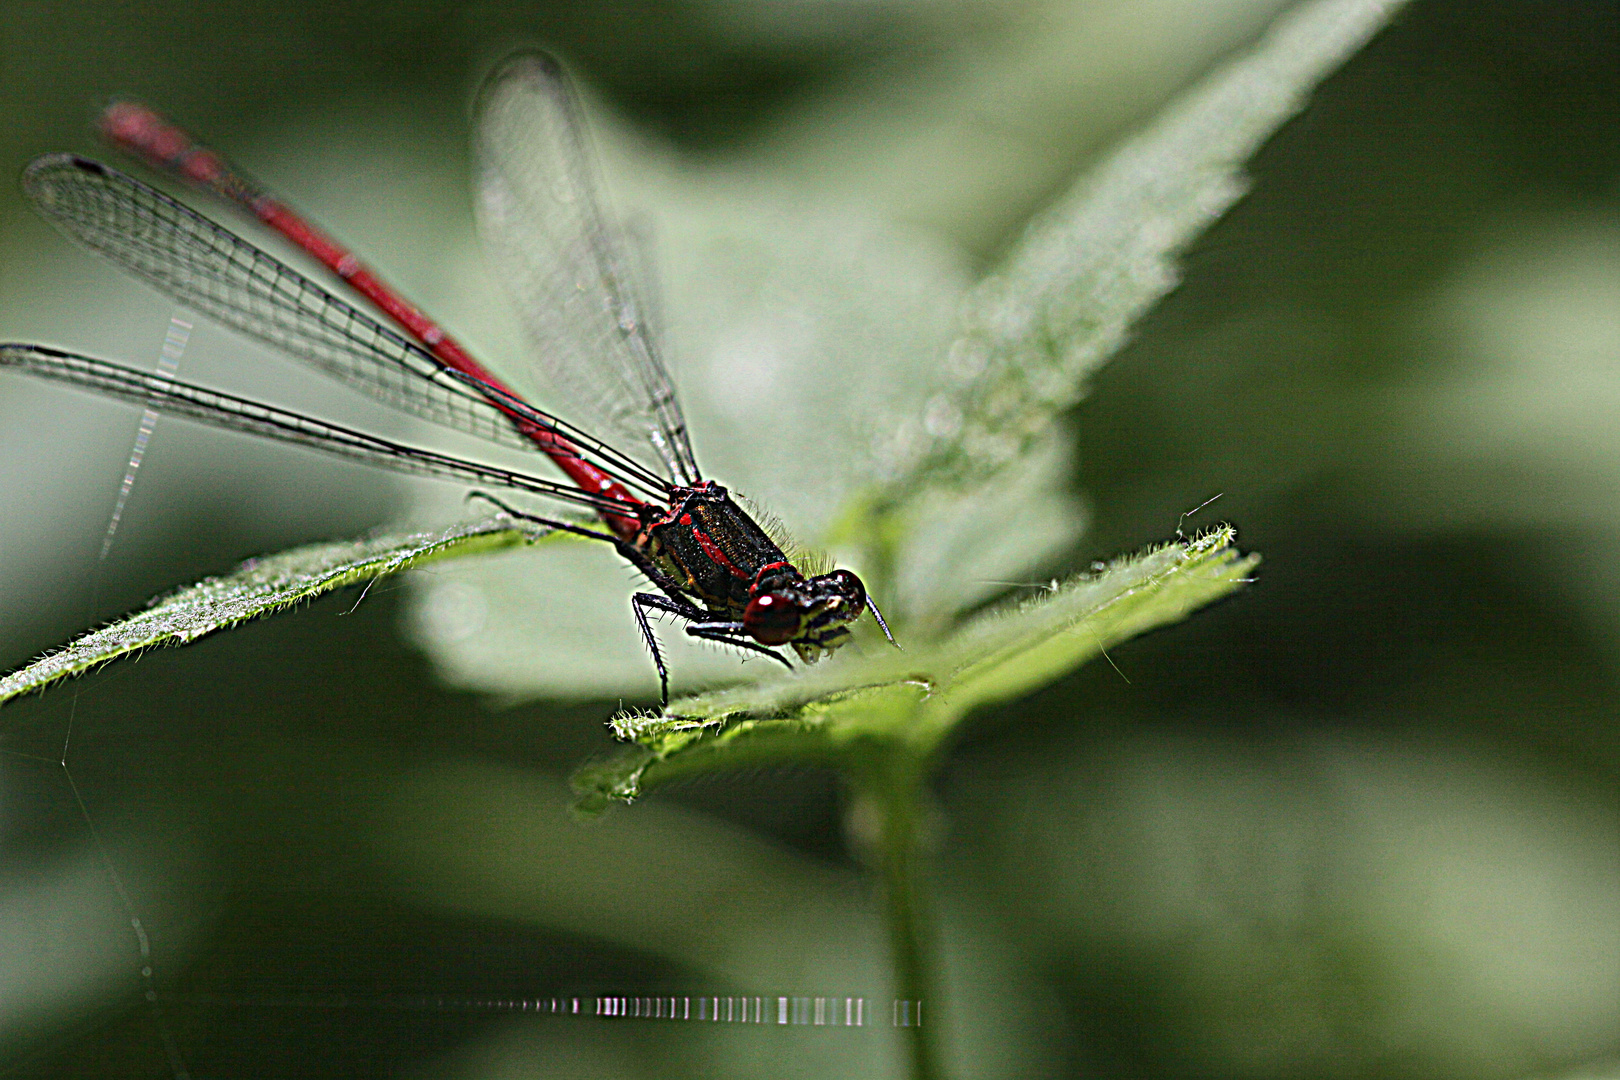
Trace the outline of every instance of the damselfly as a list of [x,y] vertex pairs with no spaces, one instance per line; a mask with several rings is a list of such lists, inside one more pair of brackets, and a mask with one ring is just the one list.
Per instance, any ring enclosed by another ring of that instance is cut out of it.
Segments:
[[619,448],[525,401],[348,251],[212,151],[139,104],[115,103],[102,116],[103,133],[114,143],[246,209],[319,261],[399,329],[392,328],[260,248],[174,199],[96,161],[62,153],[31,162],[22,183],[35,208],[73,239],[189,307],[286,352],[401,410],[496,443],[544,452],[568,478],[568,484],[405,445],[259,402],[39,344],[0,344],[0,365],[218,427],[294,443],[406,472],[506,488],[589,509],[597,523],[536,515],[478,493],[513,517],[609,543],[658,590],[633,594],[631,607],[668,701],[668,670],[649,616],[656,611],[684,621],[686,634],[789,662],[777,649],[786,645],[808,663],[847,642],[850,624],[868,610],[891,642],[888,628],[859,578],[848,569],[806,574],[722,485],[701,477],[670,377],[648,330],[623,245],[601,208],[577,101],[560,65],[544,54],[523,53],[500,64],[480,93],[477,139],[479,223],[530,330],[535,363],[628,444]]

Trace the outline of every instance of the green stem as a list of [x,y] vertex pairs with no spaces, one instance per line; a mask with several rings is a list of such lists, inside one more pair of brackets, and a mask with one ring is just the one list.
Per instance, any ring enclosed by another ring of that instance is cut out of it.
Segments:
[[[882,821],[880,857],[885,917],[894,967],[894,997],[911,1005],[911,1025],[900,1029],[907,1043],[911,1080],[937,1080],[941,1075],[933,1031],[938,1020],[932,934],[922,880],[922,819],[926,802],[925,768],[923,762],[910,748],[890,744],[877,750],[863,779],[866,793],[881,810]],[[919,1023],[925,1001],[930,1027]]]

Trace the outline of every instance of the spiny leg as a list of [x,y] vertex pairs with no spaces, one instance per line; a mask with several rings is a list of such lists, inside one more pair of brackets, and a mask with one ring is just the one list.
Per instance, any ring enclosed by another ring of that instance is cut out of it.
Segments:
[[[674,583],[631,545],[615,536],[521,511],[500,499],[481,491],[473,491],[467,496],[489,502],[511,517],[611,543],[634,566],[652,579],[654,584],[669,593]],[[681,607],[678,600],[673,601],[657,594],[637,593],[632,598],[633,611],[645,644],[651,654],[660,678],[662,706],[668,707],[668,670],[644,609],[650,607],[691,618],[694,614],[701,617],[702,611],[694,606]]]
[[491,503],[507,515],[518,520],[526,521],[589,538],[601,540],[617,545],[621,542],[618,538],[608,533],[593,530],[577,525],[520,511],[500,499],[481,491],[468,492],[467,498],[469,501],[476,498]]
[[693,605],[684,603],[659,594],[637,593],[632,595],[632,608],[645,644],[651,654],[660,678],[661,690],[661,705],[667,709],[669,699],[668,670],[647,614],[648,609],[657,610],[690,620],[695,615],[701,617],[704,613]]
[[690,636],[733,646],[764,655],[781,663],[791,671],[793,666],[791,662],[768,647],[741,636],[742,624],[737,622],[701,623],[688,623],[684,630]]
[[784,657],[769,648],[742,636],[743,623],[735,621],[717,622],[705,620],[709,613],[687,599],[676,581],[652,562],[640,549],[616,536],[518,510],[500,499],[481,491],[474,491],[467,496],[489,502],[513,518],[612,543],[621,556],[662,590],[662,594],[638,593],[632,595],[632,607],[639,629],[660,677],[661,704],[667,708],[669,697],[667,667],[647,613],[650,608],[674,615],[687,621],[686,631],[690,636],[733,646],[772,658],[791,670],[793,665]]

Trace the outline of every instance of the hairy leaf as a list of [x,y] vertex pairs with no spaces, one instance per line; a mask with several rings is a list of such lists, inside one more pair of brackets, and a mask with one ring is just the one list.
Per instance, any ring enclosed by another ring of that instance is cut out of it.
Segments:
[[951,382],[890,437],[888,494],[896,503],[911,500],[931,486],[974,484],[1016,460],[1057,414],[1083,397],[1085,378],[1126,343],[1130,326],[1177,284],[1176,256],[1247,190],[1242,165],[1280,125],[1303,108],[1314,86],[1363,45],[1405,0],[1317,0],[1282,17],[1252,51],[1224,66],[1164,110],[1154,123],[1115,150],[1034,223],[998,272],[981,282],[964,305],[961,330],[942,369]]
[[536,541],[546,533],[499,516],[438,532],[313,544],[245,562],[230,574],[204,580],[153,601],[149,607],[84,635],[0,680],[0,703],[116,659],[157,646],[186,644],[215,631],[270,614],[344,586],[392,574],[439,559],[458,557]]
[[624,714],[612,721],[616,735],[633,745],[616,758],[587,767],[575,777],[582,810],[598,810],[614,799],[631,799],[657,782],[711,770],[782,761],[836,761],[876,743],[900,743],[920,757],[934,753],[972,710],[1028,693],[1130,638],[1181,619],[1194,610],[1236,590],[1247,581],[1259,558],[1234,549],[1235,530],[1225,525],[1191,540],[1177,541],[1050,586],[1044,595],[972,618],[954,633],[905,653],[889,652],[807,671],[799,677],[691,697],[673,703],[669,715]]

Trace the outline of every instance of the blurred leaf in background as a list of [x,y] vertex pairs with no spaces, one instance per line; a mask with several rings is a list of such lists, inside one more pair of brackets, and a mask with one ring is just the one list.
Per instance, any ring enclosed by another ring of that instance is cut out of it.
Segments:
[[[949,759],[934,830],[957,1059],[976,1076],[1596,1076],[1620,1049],[1620,928],[1614,459],[1607,407],[1619,386],[1613,238],[1620,187],[1620,25],[1614,3],[1417,2],[1253,162],[1253,192],[1195,248],[1175,291],[1098,380],[1043,483],[1056,530],[1030,532],[1052,574],[1139,546],[1208,498],[1269,561],[1265,587],[1031,696],[987,713]],[[625,584],[603,553],[545,574],[593,583],[523,615],[594,648],[568,661],[581,702],[498,710],[445,688],[392,635],[401,614],[453,684],[491,686],[472,643],[506,616],[475,577],[444,568],[405,606],[383,588],[106,673],[6,714],[0,813],[7,932],[5,1063],[18,1075],[172,1075],[164,1038],[183,1048],[196,1075],[876,1075],[889,1066],[887,1043],[675,1026],[574,1026],[487,1009],[400,1009],[397,1002],[620,991],[855,992],[879,982],[883,960],[862,879],[864,812],[815,769],[690,785],[588,826],[566,819],[561,774],[605,743],[600,686],[617,684]],[[1282,3],[709,3],[589,5],[9,5],[0,16],[0,172],[46,150],[90,149],[87,116],[114,91],[160,103],[366,251],[411,294],[500,363],[520,346],[470,233],[464,105],[483,68],[519,40],[555,46],[594,88],[596,129],[617,206],[651,208],[670,339],[704,462],[814,536],[824,462],[761,441],[757,413],[695,392],[729,377],[742,400],[905,397],[909,383],[863,382],[867,352],[927,352],[949,334],[948,305],[1086,165],[1271,22]],[[303,539],[352,535],[400,514],[448,521],[437,495],[163,424],[109,563],[91,572],[133,427],[126,412],[0,386],[0,636],[13,663],[170,585]],[[0,336],[52,341],[135,361],[156,354],[170,310],[54,239],[7,187],[0,203]],[[347,421],[379,419],[200,325],[184,373]],[[162,1010],[148,1008],[129,913],[147,932]],[[809,360],[842,366],[847,385],[772,383]],[[825,311],[868,313],[830,337]],[[91,845],[70,775],[102,840]]]

